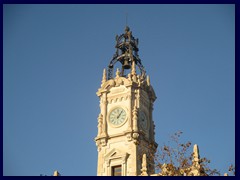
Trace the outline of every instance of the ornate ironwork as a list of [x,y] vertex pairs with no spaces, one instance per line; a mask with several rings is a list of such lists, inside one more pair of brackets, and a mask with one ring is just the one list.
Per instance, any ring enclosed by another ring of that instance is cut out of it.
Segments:
[[138,54],[138,39],[133,37],[129,27],[127,26],[126,25],[125,32],[126,33],[119,35],[121,36],[116,35],[116,47],[115,45],[116,51],[111,60],[108,66],[108,80],[113,78],[113,72],[114,66],[116,62],[120,62],[122,65],[121,76],[125,76],[124,73],[124,69],[128,69],[132,68],[132,62],[135,61],[135,63],[138,67],[140,71],[141,75],[141,76],[145,77],[145,70],[143,65],[142,64]]

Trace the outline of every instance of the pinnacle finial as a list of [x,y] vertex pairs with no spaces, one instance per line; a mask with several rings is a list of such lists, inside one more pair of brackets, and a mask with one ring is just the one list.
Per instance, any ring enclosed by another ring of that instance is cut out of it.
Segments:
[[134,75],[136,75],[136,70],[135,61],[133,61],[132,64],[131,74]]
[[116,74],[116,78],[120,77],[120,72],[118,68],[117,69]]
[[105,68],[103,71],[102,81],[102,85],[107,81],[107,77],[106,70]]
[[142,160],[142,164],[141,175],[144,176],[148,176],[147,171],[147,161],[146,154],[143,154]]
[[147,77],[147,85],[150,86],[150,78],[148,74]]
[[54,172],[53,176],[60,176],[60,174],[57,170],[55,171]]
[[132,67],[131,71],[132,79],[133,81],[137,82],[137,78],[136,69],[135,61],[132,62]]
[[198,145],[196,143],[193,148],[193,159],[194,157],[193,161],[198,162],[200,158]]

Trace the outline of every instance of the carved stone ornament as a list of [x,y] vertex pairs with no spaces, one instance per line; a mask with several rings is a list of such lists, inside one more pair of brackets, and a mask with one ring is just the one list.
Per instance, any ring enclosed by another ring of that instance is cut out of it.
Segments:
[[98,117],[98,135],[100,136],[102,134],[102,130],[103,118],[102,114],[100,113]]
[[127,141],[131,141],[132,140],[132,136],[131,133],[129,133],[126,135]]
[[133,133],[132,137],[135,144],[139,144],[138,137],[139,139],[139,133]]
[[148,176],[147,171],[147,161],[146,154],[143,154],[142,161],[142,167],[141,172],[141,176]]
[[119,78],[111,79],[109,80],[104,83],[101,88],[99,88],[96,94],[99,96],[102,96],[100,95],[104,92],[109,92],[112,87],[117,87],[121,85],[123,85],[127,87],[131,85],[133,83],[130,80],[124,77],[117,77]]

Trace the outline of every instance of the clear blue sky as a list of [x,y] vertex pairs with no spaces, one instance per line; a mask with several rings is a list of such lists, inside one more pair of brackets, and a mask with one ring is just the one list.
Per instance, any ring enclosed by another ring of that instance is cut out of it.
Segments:
[[3,132],[3,175],[38,175],[42,174],[51,175],[56,168],[63,175],[96,175],[97,168],[97,150],[94,140],[97,134],[97,117],[99,113],[99,100],[95,93],[100,86],[103,68],[107,67],[110,60],[115,51],[115,35],[123,33],[126,24],[125,15],[128,11],[128,23],[135,37],[139,39],[140,57],[157,95],[153,116],[156,126],[156,140],[159,146],[168,141],[170,135],[179,130],[183,131],[183,141],[189,140],[200,145],[200,155],[211,159],[211,167],[219,169],[223,174],[231,163],[235,163],[235,5],[96,5],[4,5],[3,10]]

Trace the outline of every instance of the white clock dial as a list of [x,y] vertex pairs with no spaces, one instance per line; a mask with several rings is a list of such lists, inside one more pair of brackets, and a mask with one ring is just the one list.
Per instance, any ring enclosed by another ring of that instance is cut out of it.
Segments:
[[125,122],[125,120],[127,116],[126,111],[122,108],[118,107],[118,108],[113,109],[110,114],[109,117],[109,121],[112,125],[116,126],[120,125]]
[[146,114],[142,111],[140,111],[139,118],[139,122],[141,127],[145,130],[147,129],[147,118]]

